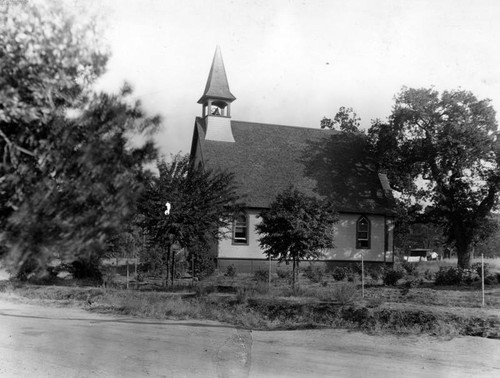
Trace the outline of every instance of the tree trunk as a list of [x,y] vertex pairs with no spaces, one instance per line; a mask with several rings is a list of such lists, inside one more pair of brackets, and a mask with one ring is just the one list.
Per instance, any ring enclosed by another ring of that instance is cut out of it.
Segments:
[[464,236],[456,238],[456,244],[458,263],[457,261],[457,266],[463,269],[469,269],[471,264],[471,249],[472,243],[468,242]]
[[453,226],[454,233],[455,239],[455,244],[457,251],[457,257],[458,259],[457,266],[463,269],[469,269],[471,264],[471,256],[472,238],[468,237],[466,229],[461,221],[462,220],[455,220]]
[[462,268],[463,269],[469,269],[471,265],[471,253],[470,249],[466,246],[461,248],[457,245],[457,250],[458,264],[457,262],[458,267]]
[[[174,285],[175,267],[175,253],[172,249],[171,252],[171,282],[172,288]],[[170,249],[172,248],[170,247],[169,247]]]
[[292,289],[295,290],[296,274],[295,276],[296,270],[296,261],[294,257],[293,261],[292,272]]
[[168,287],[169,279],[169,274],[170,268],[169,270],[170,252],[170,244],[168,244],[167,248],[166,265],[166,272],[165,283],[165,287]]

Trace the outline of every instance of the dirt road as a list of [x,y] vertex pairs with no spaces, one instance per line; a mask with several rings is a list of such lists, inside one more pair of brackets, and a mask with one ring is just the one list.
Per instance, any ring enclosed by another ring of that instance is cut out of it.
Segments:
[[426,337],[401,338],[389,336],[371,336],[360,333],[337,330],[318,330],[269,332],[240,330],[228,325],[206,321],[160,321],[94,314],[79,309],[44,307],[12,302],[0,299],[0,377],[269,377],[408,377],[412,376],[433,377],[500,377],[500,341],[470,337],[456,338],[449,341]]

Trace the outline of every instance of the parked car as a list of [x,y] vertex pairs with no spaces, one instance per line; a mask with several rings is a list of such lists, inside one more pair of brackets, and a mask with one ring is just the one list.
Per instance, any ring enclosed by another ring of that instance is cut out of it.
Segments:
[[408,255],[404,256],[404,261],[413,262],[415,262],[437,260],[439,259],[439,254],[436,252],[430,249],[414,249],[410,250]]

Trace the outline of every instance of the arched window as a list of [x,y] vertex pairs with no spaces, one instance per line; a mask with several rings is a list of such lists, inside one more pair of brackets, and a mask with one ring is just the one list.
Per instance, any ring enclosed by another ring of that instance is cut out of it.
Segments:
[[247,218],[246,214],[241,213],[237,215],[234,220],[233,227],[233,244],[248,244],[248,225]]
[[371,231],[371,227],[369,219],[365,216],[361,216],[357,221],[356,226],[356,249],[369,249],[370,247]]

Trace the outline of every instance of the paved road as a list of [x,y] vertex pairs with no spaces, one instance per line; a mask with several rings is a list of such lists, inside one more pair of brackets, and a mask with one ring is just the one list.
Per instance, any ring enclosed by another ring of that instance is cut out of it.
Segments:
[[224,324],[206,321],[160,321],[94,314],[79,309],[44,307],[17,303],[0,299],[0,377],[244,377],[407,377],[411,376],[434,377],[500,377],[500,341],[469,337],[457,338],[449,341],[426,337],[401,338],[389,336],[374,336],[338,330],[320,330],[268,332],[241,330]]

